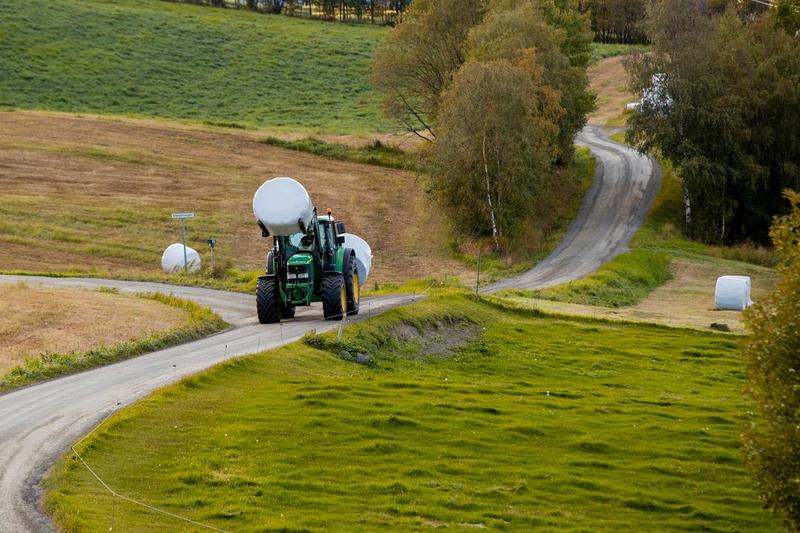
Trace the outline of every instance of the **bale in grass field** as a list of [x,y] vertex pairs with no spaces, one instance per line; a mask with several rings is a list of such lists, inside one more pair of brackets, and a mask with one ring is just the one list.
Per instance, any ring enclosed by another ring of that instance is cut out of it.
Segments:
[[720,310],[733,310],[742,311],[752,305],[751,294],[751,278],[748,276],[722,276],[717,279],[715,290],[715,309]]
[[[184,269],[184,245],[180,243],[173,243],[165,249],[162,255],[161,264],[163,271],[168,274],[178,272]],[[186,267],[189,272],[195,272],[199,270],[201,266],[201,261],[199,253],[190,247],[186,247]]]

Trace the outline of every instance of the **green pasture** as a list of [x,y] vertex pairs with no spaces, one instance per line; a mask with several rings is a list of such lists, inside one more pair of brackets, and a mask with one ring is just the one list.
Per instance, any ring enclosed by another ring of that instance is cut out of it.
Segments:
[[381,115],[378,95],[371,89],[368,79],[369,63],[386,29],[364,25],[337,24],[151,0],[54,0],[42,3],[23,0],[5,0],[0,6],[0,107],[128,115],[187,120],[223,126],[334,133],[367,133],[391,128]]

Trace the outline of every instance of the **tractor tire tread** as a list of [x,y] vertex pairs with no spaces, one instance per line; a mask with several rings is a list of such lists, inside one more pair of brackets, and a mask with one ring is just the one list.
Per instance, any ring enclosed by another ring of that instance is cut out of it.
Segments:
[[355,255],[347,248],[346,252],[343,271],[344,278],[347,294],[347,314],[351,316],[357,315],[359,310],[359,302],[357,302],[354,295],[355,291],[354,282],[354,275],[356,267],[355,262]]
[[338,273],[327,273],[323,275],[321,292],[323,307],[323,312],[325,320],[334,320],[341,319],[346,310],[341,307],[341,289],[344,282],[344,277]]
[[256,300],[258,319],[261,324],[276,323],[280,322],[281,317],[279,297],[275,278],[264,278],[258,280],[256,292]]

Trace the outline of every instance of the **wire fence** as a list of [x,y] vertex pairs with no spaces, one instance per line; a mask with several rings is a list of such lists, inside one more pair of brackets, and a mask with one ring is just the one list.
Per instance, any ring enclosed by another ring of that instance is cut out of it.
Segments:
[[[109,413],[85,435],[71,446],[71,450],[76,458],[98,483],[111,495],[112,500],[109,518],[109,532],[113,532],[116,526],[117,516],[116,502],[119,500],[195,527],[207,530],[228,533],[229,531],[210,524],[204,523],[158,507],[121,493],[112,487],[109,482],[96,472],[78,450],[79,445],[99,430],[122,406],[122,402],[117,402],[112,407]],[[400,299],[389,308],[406,305],[427,296],[436,284],[435,279],[427,288],[419,292]],[[367,308],[362,318],[367,319],[379,312],[384,312],[386,306],[372,309],[372,299],[367,299],[362,302]],[[332,318],[340,318],[337,330],[337,340],[341,340],[344,328],[348,321],[348,313],[343,313]],[[329,324],[330,320],[319,319],[303,323],[309,326],[304,332],[317,331],[315,326]],[[226,344],[221,362],[237,357],[242,357],[250,354],[235,354],[228,355],[228,345]],[[278,326],[281,346],[287,342],[284,336],[283,323],[279,321]],[[256,353],[261,352],[262,336],[258,336]],[[295,341],[296,337],[290,337],[289,342]]]

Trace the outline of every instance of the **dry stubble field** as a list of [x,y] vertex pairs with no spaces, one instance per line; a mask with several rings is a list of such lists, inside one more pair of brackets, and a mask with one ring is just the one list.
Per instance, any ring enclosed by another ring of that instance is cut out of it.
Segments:
[[112,345],[119,342],[174,328],[184,323],[188,316],[187,311],[152,300],[105,292],[71,289],[34,287],[24,284],[0,284],[0,352],[0,375],[24,362],[25,358],[47,352],[65,353]]
[[251,196],[265,179],[288,174],[305,184],[317,206],[323,210],[330,206],[351,232],[361,235],[372,245],[375,258],[372,280],[381,283],[437,275],[464,276],[468,269],[450,256],[446,243],[446,227],[436,212],[430,209],[421,184],[412,173],[327,159],[261,144],[252,132],[200,128],[156,121],[19,111],[0,113],[0,251],[0,271],[78,272],[123,275],[158,274],[162,249],[179,238],[179,226],[169,218],[172,211],[194,211],[197,218],[189,223],[189,243],[207,257],[206,238],[218,239],[218,260],[245,271],[261,269],[269,243],[261,239],[251,211]]

